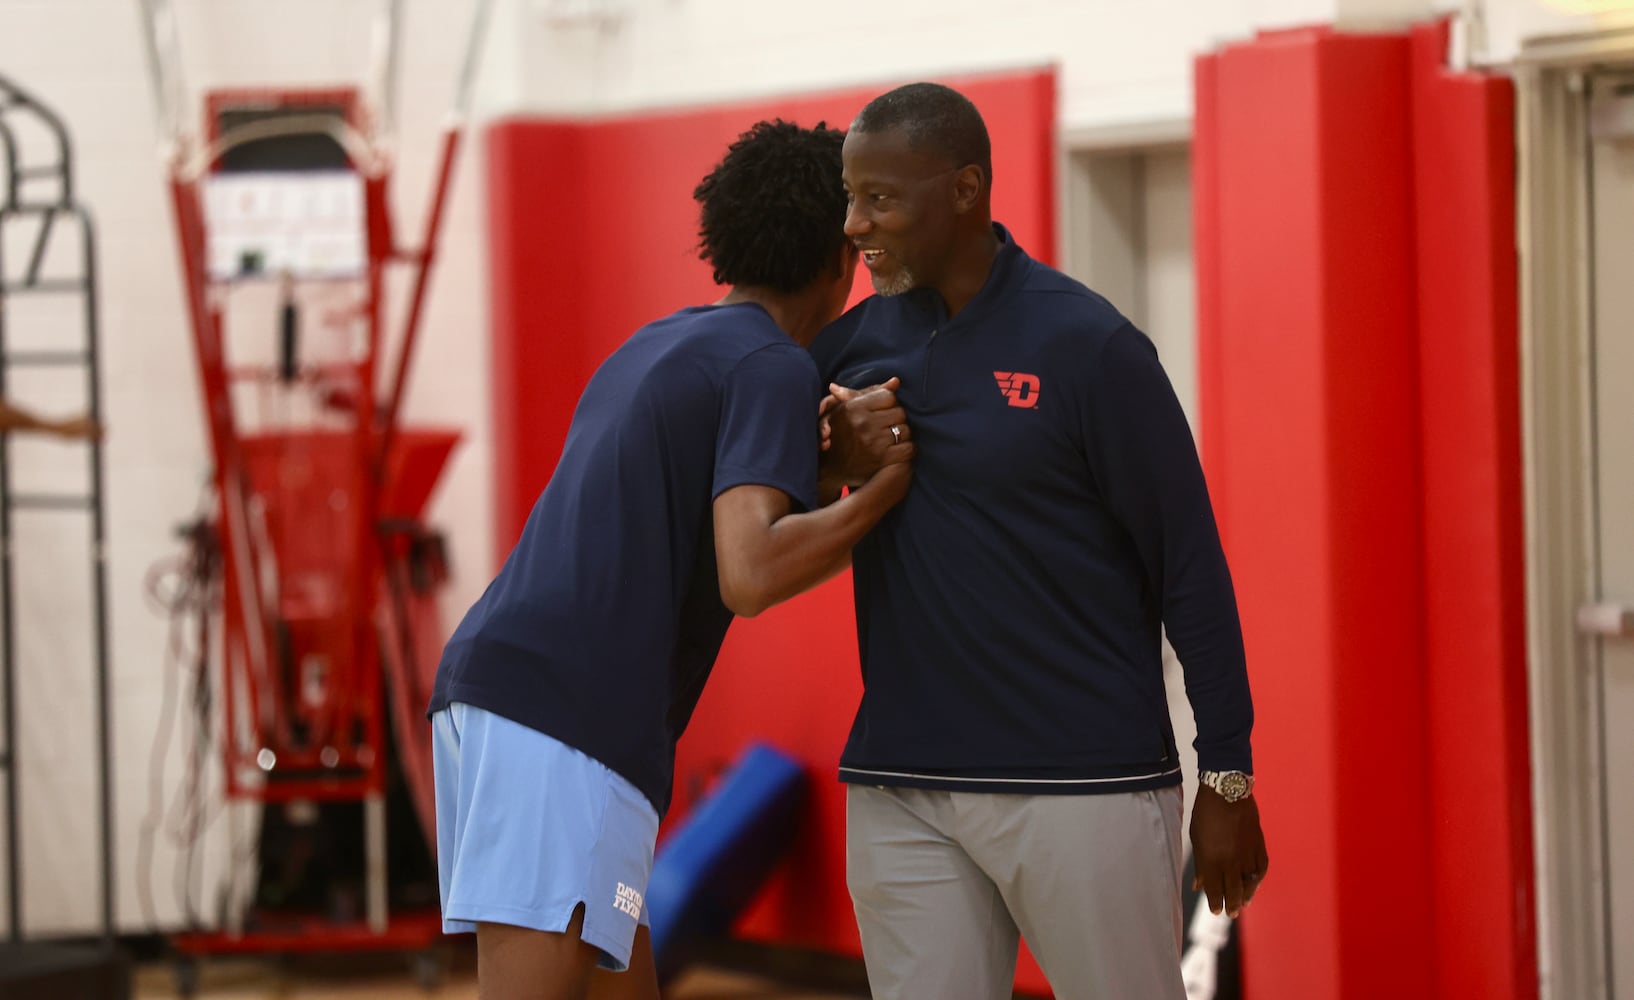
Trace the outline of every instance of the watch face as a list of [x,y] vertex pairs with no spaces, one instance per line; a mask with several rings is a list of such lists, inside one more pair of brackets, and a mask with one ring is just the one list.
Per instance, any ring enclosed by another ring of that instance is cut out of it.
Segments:
[[1249,791],[1249,784],[1246,775],[1239,772],[1229,772],[1221,775],[1219,780],[1218,789],[1221,795],[1229,801],[1236,801],[1247,795]]

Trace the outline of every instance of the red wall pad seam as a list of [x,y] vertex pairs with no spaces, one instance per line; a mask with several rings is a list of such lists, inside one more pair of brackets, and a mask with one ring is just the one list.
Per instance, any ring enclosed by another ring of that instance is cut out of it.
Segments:
[[1428,672],[1429,759],[1438,995],[1524,1000],[1538,995],[1527,708],[1516,252],[1514,96],[1510,79],[1496,75],[1451,72],[1443,66],[1449,27],[1440,21],[1414,30],[1412,69],[1424,485],[1426,637]]

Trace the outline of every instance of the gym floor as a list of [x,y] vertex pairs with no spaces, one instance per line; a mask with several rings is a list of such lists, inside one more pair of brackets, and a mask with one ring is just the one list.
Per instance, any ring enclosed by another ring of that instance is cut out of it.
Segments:
[[[352,963],[306,961],[277,963],[257,960],[218,960],[202,967],[196,1000],[389,1000],[477,1000],[475,973],[466,963],[457,963],[440,989],[423,991],[407,971],[362,967]],[[867,993],[814,991],[756,976],[705,967],[686,971],[666,993],[666,1000],[862,1000]],[[164,964],[149,964],[137,970],[133,1000],[172,1000],[177,996],[172,968]]]

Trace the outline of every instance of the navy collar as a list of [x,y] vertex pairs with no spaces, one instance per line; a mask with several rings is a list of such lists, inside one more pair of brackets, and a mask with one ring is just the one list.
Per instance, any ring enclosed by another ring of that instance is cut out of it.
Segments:
[[1005,297],[1026,270],[1031,258],[1014,240],[1007,228],[994,221],[993,228],[1000,243],[986,280],[977,294],[951,322],[947,318],[946,308],[939,294],[933,289],[922,288],[912,290],[901,297],[903,304],[939,327],[964,324],[977,319],[988,312]]

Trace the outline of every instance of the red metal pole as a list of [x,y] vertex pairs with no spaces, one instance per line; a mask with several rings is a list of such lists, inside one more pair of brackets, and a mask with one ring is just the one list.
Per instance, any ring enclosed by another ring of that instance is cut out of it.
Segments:
[[454,163],[462,135],[462,128],[456,123],[445,131],[437,183],[434,189],[425,238],[420,252],[415,258],[418,266],[412,295],[405,319],[405,331],[381,425],[381,436],[375,468],[378,480],[384,480],[388,458],[393,441],[410,364],[416,342],[431,265],[434,259]]
[[205,238],[196,184],[173,176],[171,182],[172,197],[178,235],[178,248],[201,388],[210,432],[212,453],[219,485],[230,469],[238,466],[232,445],[236,440],[226,382],[222,348],[218,329],[207,303],[205,286]]
[[[210,307],[207,295],[206,240],[197,184],[171,173],[171,193],[178,238],[178,248],[197,367],[208,427],[218,497],[224,573],[231,577],[223,593],[235,605],[224,614],[223,660],[226,671],[231,672],[235,644],[251,676],[250,693],[253,724],[261,726],[260,712],[256,711],[255,682],[268,682],[266,666],[269,653],[259,572],[247,521],[247,476],[233,414],[222,340],[220,315]],[[225,759],[230,770],[235,766],[232,735],[229,729]]]

